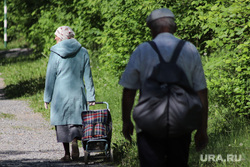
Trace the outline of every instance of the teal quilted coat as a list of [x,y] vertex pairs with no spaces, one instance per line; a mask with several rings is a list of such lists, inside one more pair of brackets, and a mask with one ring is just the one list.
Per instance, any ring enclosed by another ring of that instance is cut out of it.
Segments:
[[44,95],[44,102],[51,103],[51,108],[50,115],[51,125],[67,125],[71,124],[76,125],[82,125],[81,113],[83,110],[87,110],[87,101],[95,101],[95,91],[91,72],[89,56],[87,50],[81,46],[81,44],[75,39],[67,39],[69,40],[64,40],[51,47],[51,52],[47,68]]

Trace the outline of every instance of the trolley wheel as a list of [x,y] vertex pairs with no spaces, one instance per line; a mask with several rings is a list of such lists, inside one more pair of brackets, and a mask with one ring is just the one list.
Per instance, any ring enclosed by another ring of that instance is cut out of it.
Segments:
[[113,153],[113,149],[110,149],[110,161],[113,162],[114,160]]
[[109,149],[111,150],[108,150],[106,156],[105,161],[109,162],[113,162],[114,161],[113,156],[113,149]]
[[84,151],[84,160],[85,164],[88,164],[88,159],[89,153],[86,151]]

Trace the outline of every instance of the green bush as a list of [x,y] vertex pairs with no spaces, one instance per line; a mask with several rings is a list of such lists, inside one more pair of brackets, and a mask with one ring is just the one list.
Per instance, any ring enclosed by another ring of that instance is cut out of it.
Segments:
[[204,67],[211,99],[219,105],[229,107],[232,115],[240,115],[249,117],[250,107],[249,94],[249,77],[249,44],[250,24],[249,20],[250,14],[250,0],[167,0],[98,0],[94,1],[90,0],[57,0],[35,1],[14,0],[8,2],[9,10],[8,21],[9,19],[8,30],[10,38],[16,38],[21,35],[26,35],[27,39],[36,52],[37,57],[44,55],[48,58],[50,47],[55,44],[54,35],[55,30],[60,26],[67,25],[71,26],[76,33],[76,37],[83,46],[87,48],[92,59],[98,60],[100,69],[110,72],[118,78],[122,74],[131,54],[139,44],[145,41],[151,40],[150,30],[146,26],[145,20],[152,10],[159,8],[166,7],[171,9],[175,15],[178,28],[175,35],[180,38],[190,41],[197,47],[204,59]]
[[205,64],[205,68],[207,79],[208,86],[210,90],[211,94],[210,98],[215,102],[220,105],[229,107],[232,111],[232,114],[235,115],[236,113],[240,115],[249,116],[250,112],[249,113],[250,103],[250,93],[249,89],[250,87],[250,83],[249,76],[250,78],[249,70],[250,72],[249,62],[249,58],[246,54],[240,55],[234,52],[226,53],[226,51],[220,51],[215,56],[219,54],[224,56],[216,57],[210,57],[208,62]]
[[205,69],[208,81],[208,86],[213,93],[213,100],[219,102],[219,104],[230,107],[230,108],[234,114],[244,115],[249,117],[250,111],[250,93],[249,89],[250,85],[250,66],[249,45],[250,23],[248,19],[250,15],[250,7],[249,0],[236,0],[229,3],[226,1],[218,1],[211,9],[208,13],[199,18],[206,22],[207,27],[213,31],[213,38],[206,41],[206,48],[213,51],[209,60],[205,65]]

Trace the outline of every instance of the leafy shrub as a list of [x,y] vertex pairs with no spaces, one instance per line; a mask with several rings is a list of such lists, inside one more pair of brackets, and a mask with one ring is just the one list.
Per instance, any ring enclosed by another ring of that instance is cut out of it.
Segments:
[[206,63],[205,67],[208,80],[208,86],[214,93],[213,99],[217,101],[221,104],[230,107],[233,112],[242,115],[249,116],[250,112],[250,104],[249,97],[250,93],[249,89],[250,85],[250,69],[249,42],[249,35],[250,31],[249,28],[250,24],[247,18],[250,16],[249,8],[250,10],[249,1],[237,0],[239,1],[231,1],[231,3],[227,3],[227,1],[221,1],[215,4],[207,14],[207,15],[200,18],[206,22],[207,27],[213,31],[213,38],[206,41],[206,48],[212,50],[213,50],[212,57],[218,57],[216,58],[212,58],[210,62]]

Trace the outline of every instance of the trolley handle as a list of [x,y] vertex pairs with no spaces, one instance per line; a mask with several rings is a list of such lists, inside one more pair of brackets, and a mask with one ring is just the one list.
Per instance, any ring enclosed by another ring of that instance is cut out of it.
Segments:
[[109,109],[109,104],[106,102],[95,102],[95,104],[106,104],[107,105],[107,109]]

